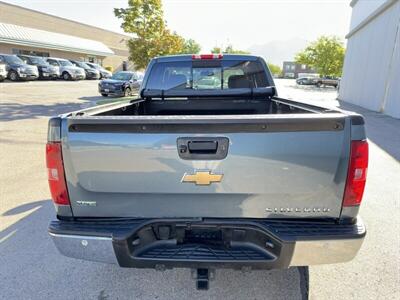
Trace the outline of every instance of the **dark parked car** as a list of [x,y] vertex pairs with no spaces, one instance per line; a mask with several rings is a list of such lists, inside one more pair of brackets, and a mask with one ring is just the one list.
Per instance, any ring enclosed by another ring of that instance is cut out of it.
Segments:
[[35,66],[38,68],[39,76],[40,79],[55,79],[59,78],[60,74],[59,68],[54,66],[51,66],[44,58],[36,56],[21,55],[17,55],[20,59],[24,61],[26,64]]
[[105,97],[109,95],[122,96],[129,96],[134,92],[138,91],[140,87],[141,81],[136,73],[131,71],[122,71],[114,74],[110,79],[106,79],[102,80],[99,84],[99,91],[101,95]]
[[105,69],[101,66],[97,64],[93,63],[85,63],[89,66],[96,69],[100,72],[100,79],[107,78],[111,78],[112,74],[113,73]]
[[85,62],[73,60],[70,60],[70,62],[76,66],[84,69],[86,74],[86,79],[100,79],[100,71],[95,68],[90,66]]
[[315,77],[301,77],[297,79],[296,78],[296,83],[299,85],[315,85]]
[[38,70],[36,66],[32,66],[27,64],[18,57],[16,55],[0,54],[0,58],[6,65],[7,76],[10,80],[14,81],[23,80],[33,80],[37,79],[39,75]]

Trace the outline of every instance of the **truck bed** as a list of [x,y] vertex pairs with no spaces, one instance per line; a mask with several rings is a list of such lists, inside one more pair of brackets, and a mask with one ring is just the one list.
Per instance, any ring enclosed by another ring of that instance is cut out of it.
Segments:
[[113,103],[76,112],[70,114],[70,116],[164,116],[168,115],[173,116],[192,115],[267,115],[290,114],[330,113],[335,112],[329,109],[277,97],[266,97],[259,99],[234,98],[230,99],[200,99],[182,98],[163,100],[148,100],[140,98],[117,104]]

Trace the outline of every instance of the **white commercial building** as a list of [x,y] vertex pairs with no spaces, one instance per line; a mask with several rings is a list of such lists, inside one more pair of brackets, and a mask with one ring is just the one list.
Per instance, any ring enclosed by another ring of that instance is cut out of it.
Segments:
[[[7,3],[0,0],[0,53],[5,54],[16,54],[33,55],[45,57],[55,57],[99,63],[105,67],[110,67],[116,70],[122,70],[124,65],[128,63],[129,51],[127,43],[131,37],[127,35],[113,32],[108,30],[51,15],[41,12]],[[79,5],[75,5],[74,9],[79,10]],[[94,8],[93,14],[96,13]]]
[[346,38],[348,39],[343,71],[343,75],[339,92],[339,99],[371,110],[381,112],[396,118],[400,118],[400,0],[353,0],[350,4],[353,9],[350,30]]

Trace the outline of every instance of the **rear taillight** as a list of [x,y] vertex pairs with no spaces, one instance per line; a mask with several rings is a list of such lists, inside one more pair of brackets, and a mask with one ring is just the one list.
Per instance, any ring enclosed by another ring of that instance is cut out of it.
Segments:
[[69,205],[70,203],[65,179],[61,148],[61,142],[48,142],[46,146],[46,158],[48,174],[48,179],[51,195],[53,200],[55,204],[64,205]]
[[62,205],[68,205],[70,204],[64,172],[64,167],[62,158],[61,135],[61,122],[60,118],[53,118],[49,120],[48,137],[48,141],[46,145],[46,161],[48,173],[48,179],[51,195],[53,200],[55,204]]
[[366,181],[367,172],[368,164],[368,145],[367,141],[352,141],[351,143],[350,160],[345,189],[343,203],[343,207],[352,206],[357,206],[361,203]]
[[223,54],[202,54],[198,55],[192,55],[192,59],[221,59],[223,58]]

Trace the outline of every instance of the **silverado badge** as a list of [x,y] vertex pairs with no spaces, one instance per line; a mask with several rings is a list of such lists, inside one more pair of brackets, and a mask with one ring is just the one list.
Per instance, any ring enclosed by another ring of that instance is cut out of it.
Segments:
[[196,171],[195,174],[189,174],[185,173],[182,179],[182,182],[193,183],[197,185],[209,185],[212,183],[217,183],[222,181],[223,175],[221,174],[211,174],[211,171]]

